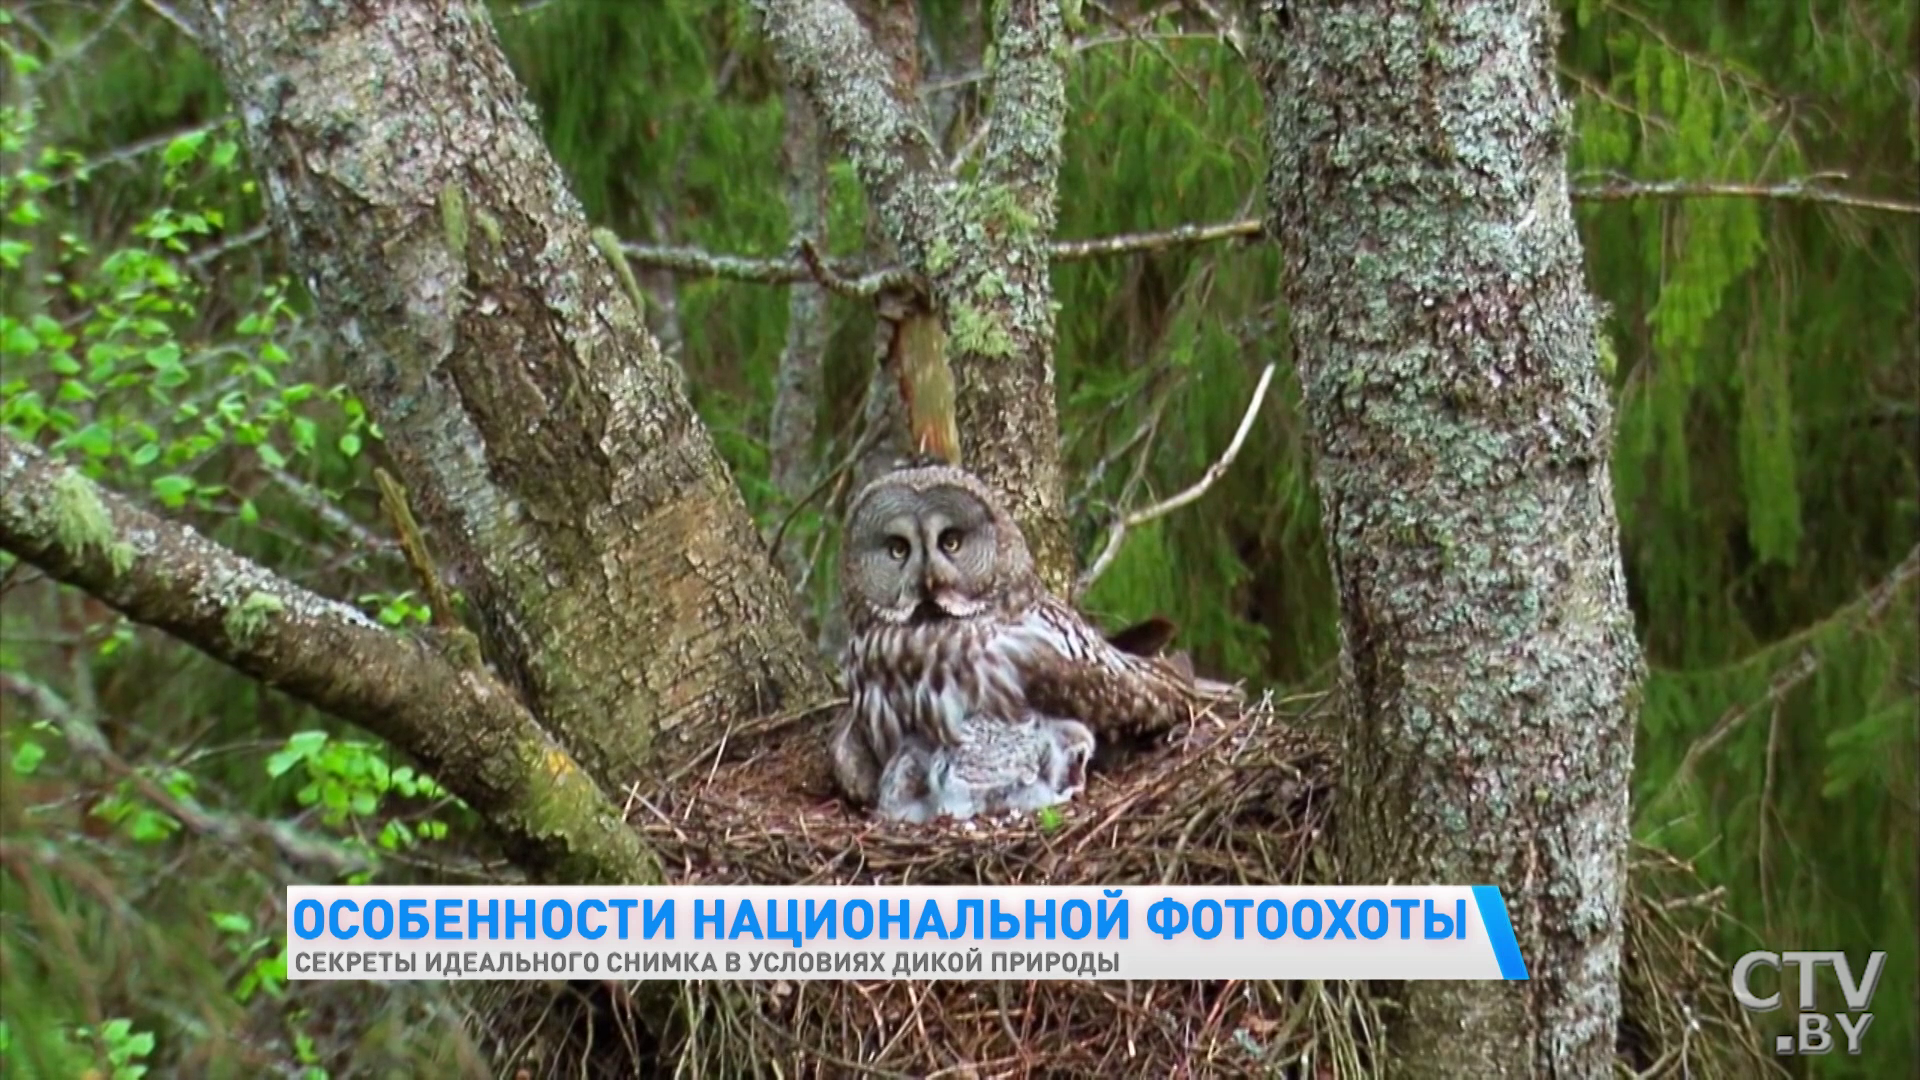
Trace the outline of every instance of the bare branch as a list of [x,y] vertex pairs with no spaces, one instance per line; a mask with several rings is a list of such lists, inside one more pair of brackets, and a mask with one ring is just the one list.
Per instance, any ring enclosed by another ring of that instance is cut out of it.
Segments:
[[[1127,44],[1137,44],[1150,47],[1152,43],[1198,41],[1219,42],[1222,37],[1216,32],[1184,31],[1167,31],[1163,32],[1112,33],[1074,38],[1068,48],[1074,55],[1098,48]],[[987,81],[991,75],[985,69],[977,69],[938,80],[930,80],[922,89],[923,96],[930,97],[936,94]]]
[[[1817,175],[1776,185],[1703,181],[1633,181],[1621,178],[1576,186],[1571,193],[1576,201],[1607,202],[1646,199],[1670,200],[1741,197],[1827,204],[1906,215],[1920,215],[1920,202],[1847,192],[1823,186],[1830,174]],[[1147,253],[1228,240],[1258,239],[1263,225],[1256,217],[1206,224],[1187,224],[1163,230],[1054,242],[1046,249],[1053,262],[1069,262]],[[779,285],[808,280],[814,276],[803,260],[746,257],[714,254],[691,248],[663,248],[629,244],[623,248],[637,264],[660,267],[691,275],[721,277],[744,282]],[[847,284],[836,291],[855,298],[870,298],[887,289],[908,287],[913,279],[909,271],[891,267],[861,272],[838,261],[829,265]]]
[[347,513],[335,499],[283,468],[263,464],[259,467],[278,485],[329,528],[344,534],[353,545],[371,553],[390,554],[398,552],[398,542],[379,535]]
[[535,873],[560,881],[658,881],[657,866],[596,785],[488,672],[456,668],[421,639],[392,633],[352,608],[300,588],[179,524],[168,522],[95,485],[66,464],[8,433],[0,432],[0,547],[106,602],[135,621],[159,629],[250,676],[378,735],[410,755],[492,823],[509,853]]
[[840,260],[823,260],[819,266],[827,272],[823,274],[802,257],[773,258],[715,254],[691,247],[671,247],[626,243],[620,248],[634,266],[671,271],[689,277],[712,277],[764,285],[791,285],[815,281],[836,293],[852,299],[871,299],[884,291],[911,287],[915,278],[910,272],[895,266],[869,272]]
[[170,24],[188,40],[197,44],[202,43],[202,34],[191,21],[171,6],[158,0],[142,0],[143,6]]
[[1127,514],[1116,520],[1099,555],[1075,583],[1075,598],[1082,596],[1116,558],[1128,529],[1143,525],[1194,502],[1206,493],[1228,469],[1240,451],[1269,389],[1276,366],[1270,363],[1264,369],[1236,432],[1223,454],[1211,465],[1197,482],[1174,496],[1145,508]]
[[1838,178],[1843,174],[1816,174],[1776,184],[1704,181],[1635,181],[1622,178],[1610,179],[1603,183],[1576,186],[1571,194],[1575,200],[1600,202],[1651,199],[1752,198],[1782,201],[1826,204],[1907,215],[1920,215],[1920,203],[1886,197],[1845,192],[1824,186],[1825,181]]
[[199,269],[232,253],[246,248],[267,239],[271,231],[267,225],[261,224],[225,238],[218,243],[196,251],[184,260],[190,268]]
[[1189,224],[1162,231],[1118,235],[1078,241],[1056,242],[1049,247],[1049,254],[1055,262],[1069,262],[1116,256],[1157,252],[1180,246],[1195,245],[1231,239],[1256,239],[1262,234],[1262,223],[1257,217],[1212,224]]

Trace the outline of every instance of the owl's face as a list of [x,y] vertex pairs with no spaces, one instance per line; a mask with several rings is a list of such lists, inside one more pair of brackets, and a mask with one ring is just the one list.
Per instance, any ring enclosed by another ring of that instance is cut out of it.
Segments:
[[895,625],[971,618],[986,611],[996,588],[1006,579],[1007,559],[1018,560],[1025,548],[1018,535],[969,477],[962,481],[945,468],[902,471],[875,482],[856,501],[849,515],[843,558],[844,589],[848,598],[877,620]]

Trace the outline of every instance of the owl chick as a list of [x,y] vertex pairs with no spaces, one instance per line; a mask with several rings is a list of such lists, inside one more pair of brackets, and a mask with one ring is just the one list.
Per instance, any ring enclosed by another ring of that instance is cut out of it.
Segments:
[[1152,655],[1164,641],[1150,640],[1139,656],[1110,642],[1068,605],[1049,593],[1036,575],[1023,535],[982,483],[959,468],[923,465],[882,475],[859,492],[849,509],[841,565],[841,589],[850,635],[843,661],[851,702],[833,738],[833,760],[842,788],[858,803],[875,801],[882,776],[909,737],[948,751],[967,744],[969,725],[990,721],[1019,723],[1031,717],[1077,721],[1099,739],[1165,731],[1211,703],[1239,701],[1238,687],[1196,678],[1184,658]]
[[1079,722],[1032,718],[1012,723],[982,718],[967,724],[967,742],[958,747],[937,746],[917,736],[906,738],[879,779],[876,812],[881,819],[918,824],[942,817],[958,820],[1031,812],[1067,801],[1085,787],[1087,764],[1095,747],[1092,733]]

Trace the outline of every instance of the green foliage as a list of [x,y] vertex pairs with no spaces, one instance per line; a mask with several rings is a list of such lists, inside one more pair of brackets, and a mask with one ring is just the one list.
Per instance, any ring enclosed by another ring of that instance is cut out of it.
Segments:
[[[1868,615],[1857,598],[1903,558],[1920,532],[1911,431],[1919,240],[1912,218],[1750,198],[1637,201],[1582,209],[1591,283],[1612,306],[1620,411],[1614,475],[1631,587],[1653,670],[1644,709],[1636,785],[1641,830],[1726,886],[1740,928],[1727,932],[1728,953],[1788,942],[1890,952],[1867,1053],[1800,1063],[1824,1075],[1890,1075],[1913,1052],[1916,937],[1916,711],[1901,663],[1917,648],[1910,618]],[[1898,65],[1882,43],[1913,40],[1912,5],[1825,2],[1729,10],[1670,2],[1636,4],[1583,0],[1573,6],[1563,59],[1578,87],[1574,175],[1778,184],[1837,169],[1850,190],[1909,193],[1916,152]],[[1782,694],[1770,689],[1810,649],[1812,673]],[[1682,773],[1681,763],[1731,716],[1734,727]],[[1889,602],[1911,611],[1912,585]]]
[[[406,877],[458,853],[449,844],[471,816],[431,780],[388,762],[384,747],[311,730],[319,719],[247,680],[13,567],[0,591],[0,672],[44,692],[0,705],[0,824],[9,854],[0,893],[0,1073],[25,1076],[256,1075],[278,1059],[287,1071],[315,1077],[368,1053],[316,1039],[310,986],[285,984],[283,883],[327,870],[284,863],[272,843],[235,845],[194,825],[207,814],[293,846],[361,861],[354,879]],[[221,120],[209,69],[161,24],[140,29],[156,48],[126,48],[82,18],[55,13],[19,35],[0,22],[7,86],[0,115],[0,426],[67,457],[83,474],[325,593],[370,597],[388,623],[425,621],[398,558],[376,562],[351,493],[366,490],[361,453],[380,433],[356,398],[329,379],[305,300],[248,230],[259,221],[258,197],[229,120]],[[72,543],[104,550],[124,570],[135,550],[114,538],[104,507],[75,485],[56,524]],[[440,1074],[428,1061],[465,1045],[457,1026],[413,1016],[416,1031],[441,1034],[400,1051],[378,1050],[404,1074]],[[240,640],[256,634],[281,601],[257,592],[230,610],[226,629]],[[62,56],[57,41],[93,41],[87,60]],[[283,791],[262,762],[290,776]]]
[[355,836],[362,836],[373,826],[378,847],[388,851],[401,850],[425,840],[443,839],[447,834],[447,823],[431,817],[412,820],[382,814],[383,802],[392,795],[405,799],[435,800],[461,807],[438,783],[407,766],[389,767],[384,746],[364,741],[333,738],[326,731],[312,730],[293,734],[282,748],[269,757],[265,766],[268,777],[279,778],[300,769],[299,776],[307,781],[295,795],[300,806],[318,808],[321,822],[331,828],[348,827]]

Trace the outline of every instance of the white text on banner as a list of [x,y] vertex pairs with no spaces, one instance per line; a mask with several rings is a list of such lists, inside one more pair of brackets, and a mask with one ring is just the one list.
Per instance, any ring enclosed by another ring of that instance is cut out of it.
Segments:
[[1484,886],[1379,887],[555,886],[289,886],[288,975],[292,980],[613,979],[1425,979],[1490,980],[1527,978],[1500,891]]

